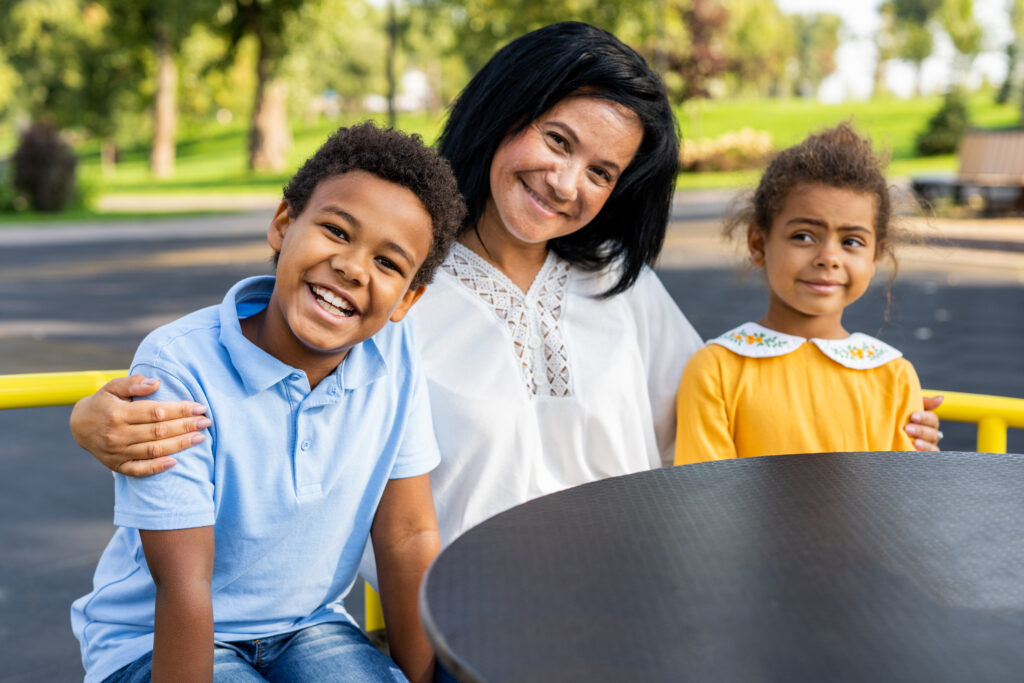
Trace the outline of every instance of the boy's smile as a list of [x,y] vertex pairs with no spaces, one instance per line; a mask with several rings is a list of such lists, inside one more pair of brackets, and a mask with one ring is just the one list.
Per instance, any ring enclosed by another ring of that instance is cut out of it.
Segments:
[[313,387],[343,360],[349,349],[378,332],[388,321],[401,320],[425,288],[409,289],[412,279],[428,255],[433,239],[432,219],[413,191],[364,171],[353,171],[324,179],[316,187],[302,213],[290,217],[287,202],[281,203],[268,230],[268,242],[280,254],[273,293],[265,312],[242,321],[243,332],[254,343],[284,362],[305,371]]
[[763,266],[770,291],[769,311],[759,324],[781,332],[804,337],[843,338],[849,335],[841,325],[842,311],[864,294],[874,274],[878,251],[874,226],[877,198],[872,194],[822,185],[798,185],[790,191],[768,234],[753,227],[748,234],[748,241],[754,263]]

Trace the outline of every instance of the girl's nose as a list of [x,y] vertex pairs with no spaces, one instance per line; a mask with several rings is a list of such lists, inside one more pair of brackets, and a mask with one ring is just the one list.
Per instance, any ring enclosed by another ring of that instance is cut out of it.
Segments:
[[815,264],[819,267],[831,269],[836,269],[840,267],[841,263],[838,250],[832,245],[824,243],[817,253],[817,258]]

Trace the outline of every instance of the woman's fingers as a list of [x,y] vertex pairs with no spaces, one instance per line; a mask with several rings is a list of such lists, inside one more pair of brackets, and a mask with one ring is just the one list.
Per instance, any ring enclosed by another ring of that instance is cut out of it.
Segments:
[[132,460],[122,463],[116,471],[124,475],[134,477],[145,477],[162,472],[177,464],[176,460],[168,455],[150,460]]

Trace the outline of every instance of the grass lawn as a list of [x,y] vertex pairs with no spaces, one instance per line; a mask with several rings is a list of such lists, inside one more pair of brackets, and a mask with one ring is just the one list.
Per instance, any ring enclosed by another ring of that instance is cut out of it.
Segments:
[[[814,130],[848,120],[872,137],[877,147],[891,154],[889,174],[894,180],[911,176],[954,172],[957,163],[954,155],[924,158],[914,156],[914,138],[941,104],[940,96],[911,100],[885,99],[829,105],[810,100],[778,99],[688,102],[677,113],[684,139],[713,137],[748,126],[771,134],[776,149],[793,144]],[[146,147],[125,150],[113,174],[102,174],[96,144],[82,146],[80,176],[88,197],[108,195],[152,195],[255,194],[277,196],[290,175],[336,127],[357,122],[361,117],[353,117],[309,123],[293,122],[293,145],[287,171],[280,173],[253,173],[246,169],[246,131],[241,116],[236,123],[223,126],[211,123],[198,136],[178,141],[175,177],[159,181],[148,175]],[[1013,127],[1019,124],[1019,110],[1016,105],[995,106],[990,93],[977,93],[970,98],[971,124],[981,127]],[[741,187],[756,183],[758,171],[718,173],[681,173],[678,186],[682,189]],[[429,144],[435,141],[441,129],[443,114],[400,115],[399,127],[420,134]],[[65,215],[72,220],[106,216],[83,208]],[[0,215],[0,223],[25,222],[29,214]],[[36,220],[52,220],[53,216],[42,216]]]

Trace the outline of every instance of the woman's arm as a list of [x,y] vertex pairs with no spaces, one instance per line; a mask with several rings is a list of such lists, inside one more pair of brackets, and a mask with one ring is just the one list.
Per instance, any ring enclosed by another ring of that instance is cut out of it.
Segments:
[[915,412],[911,415],[910,422],[904,429],[913,440],[915,448],[919,451],[940,451],[939,444],[941,437],[939,418],[933,411],[939,407],[943,401],[943,395],[928,397],[923,398],[924,410]]
[[434,672],[433,653],[421,624],[418,609],[419,586],[426,568],[440,550],[440,541],[428,475],[390,480],[385,488],[374,519],[371,531],[385,623],[392,657],[412,683],[432,681]]
[[214,531],[212,526],[195,528],[157,531],[140,530],[140,536],[147,563],[156,586],[156,592],[152,678],[155,683],[185,681],[212,681],[214,634],[211,588],[214,554]]
[[111,470],[133,477],[147,476],[161,472],[175,465],[177,461],[169,455],[204,441],[204,436],[199,431],[211,425],[204,406],[190,401],[168,402],[132,402],[132,397],[149,395],[159,387],[161,381],[140,375],[113,379],[92,395],[79,400],[73,409],[69,424],[76,442]]

